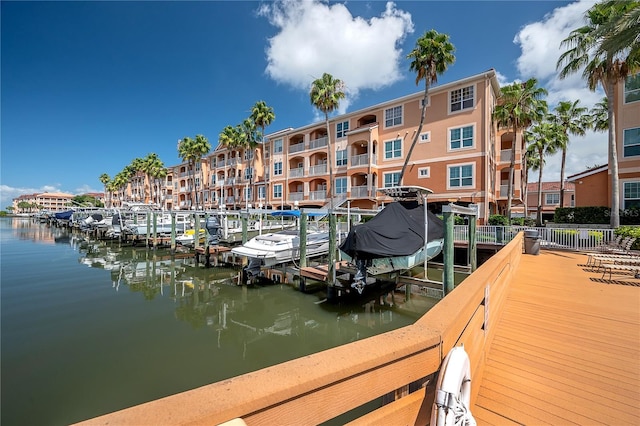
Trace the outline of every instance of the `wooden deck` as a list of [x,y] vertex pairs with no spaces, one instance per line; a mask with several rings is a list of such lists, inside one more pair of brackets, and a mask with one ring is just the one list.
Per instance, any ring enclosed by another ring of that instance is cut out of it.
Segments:
[[615,275],[613,280],[602,280],[602,273],[586,268],[587,254],[541,250],[539,256],[523,255],[510,290],[488,354],[479,391],[472,411],[479,425],[527,424],[640,425],[640,281],[629,275]]

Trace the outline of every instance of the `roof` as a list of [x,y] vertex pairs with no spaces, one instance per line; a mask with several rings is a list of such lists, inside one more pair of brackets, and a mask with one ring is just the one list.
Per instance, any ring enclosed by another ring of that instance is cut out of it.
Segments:
[[[541,192],[552,191],[560,191],[561,187],[559,181],[552,182],[542,182],[541,187]],[[532,183],[527,183],[527,192],[534,192],[538,191],[538,182]],[[575,191],[575,184],[571,182],[565,182],[565,191]]]
[[608,165],[604,165],[602,166],[596,167],[567,177],[567,181],[573,181],[577,180],[596,174],[608,171]]

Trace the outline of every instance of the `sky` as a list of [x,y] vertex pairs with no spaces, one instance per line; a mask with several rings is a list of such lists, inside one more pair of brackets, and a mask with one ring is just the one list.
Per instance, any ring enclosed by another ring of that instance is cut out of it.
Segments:
[[[303,126],[323,120],[308,98],[312,81],[327,72],[345,82],[348,96],[340,105],[340,114],[424,90],[416,84],[407,57],[421,35],[431,29],[448,34],[455,49],[456,62],[437,78],[439,85],[495,69],[502,85],[534,78],[549,92],[547,100],[552,108],[560,101],[579,99],[582,106],[591,107],[604,96],[602,91],[590,92],[579,73],[560,81],[555,65],[562,50],[559,43],[574,29],[584,24],[584,13],[595,0],[565,1],[352,1],[342,2],[279,0],[274,1],[68,1],[1,1],[0,6],[1,25],[0,54],[0,209],[5,209],[17,195],[49,191],[76,194],[104,191],[99,175],[114,176],[135,159],[155,152],[167,167],[180,164],[176,142],[186,136],[204,135],[215,149],[220,132],[227,125],[234,126],[249,116],[251,107],[261,99],[274,109],[276,118],[266,132]],[[607,135],[590,133],[583,137],[570,137],[565,175],[570,175],[607,162]],[[547,158],[543,181],[557,181],[560,177],[560,155]]]

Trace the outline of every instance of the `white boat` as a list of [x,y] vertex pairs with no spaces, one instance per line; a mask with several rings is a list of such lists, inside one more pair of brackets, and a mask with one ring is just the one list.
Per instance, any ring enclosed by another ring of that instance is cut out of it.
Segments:
[[[186,229],[183,234],[176,236],[176,243],[181,245],[188,246],[193,246],[194,244],[195,229]],[[200,240],[199,238],[200,243],[204,243],[206,238],[207,234],[205,229],[199,229]]]
[[[399,187],[378,189],[396,200],[389,204],[368,222],[353,227],[340,247],[342,259],[351,263],[358,269],[351,286],[361,292],[368,282],[367,275],[373,276],[400,271],[406,271],[424,263],[441,253],[444,242],[444,222],[428,210],[426,204],[427,195],[431,193],[430,189],[414,186],[403,186]],[[428,237],[425,243],[425,233]]]
[[[254,261],[252,265],[267,266],[267,267],[299,260],[300,256],[300,242],[299,231],[296,229],[287,229],[282,231],[260,235],[256,236],[243,245],[232,248],[231,253],[249,258]],[[308,231],[306,238],[306,257],[315,257],[327,254],[329,249],[329,231],[323,231]]]

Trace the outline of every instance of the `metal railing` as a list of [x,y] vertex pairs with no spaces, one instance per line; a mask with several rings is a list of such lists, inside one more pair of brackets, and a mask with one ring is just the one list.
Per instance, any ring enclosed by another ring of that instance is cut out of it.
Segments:
[[[580,228],[526,227],[516,226],[498,226],[484,225],[476,227],[476,241],[480,244],[491,244],[504,245],[511,241],[520,231],[527,230],[536,230],[540,239],[540,247],[544,248],[560,250],[571,250],[588,251],[597,250],[600,245],[615,238],[614,229]],[[454,228],[454,240],[462,242],[468,241],[468,226],[464,225],[456,225]]]

